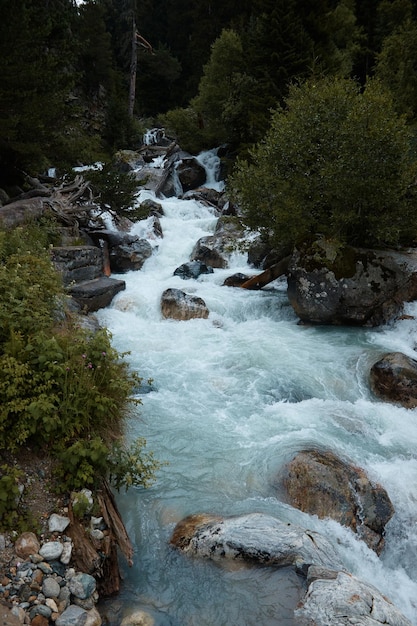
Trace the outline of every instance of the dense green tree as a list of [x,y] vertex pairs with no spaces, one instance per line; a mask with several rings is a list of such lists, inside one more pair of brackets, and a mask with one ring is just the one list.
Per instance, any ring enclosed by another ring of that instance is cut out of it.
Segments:
[[48,164],[54,164],[62,159],[64,150],[65,121],[72,114],[67,99],[73,80],[75,53],[71,27],[76,15],[76,8],[72,0],[1,0],[0,43],[0,167],[11,166],[18,168],[37,169]]
[[[233,126],[233,122],[236,115],[232,113],[233,104],[237,97],[236,86],[238,79],[244,72],[244,59],[241,39],[235,31],[225,29],[213,45],[210,59],[204,69],[204,74],[200,82],[198,96],[193,100],[192,105],[200,117],[201,123],[204,127],[206,136],[216,144],[235,139],[235,130]],[[228,117],[226,124],[225,113]]]
[[391,35],[385,38],[381,52],[377,57],[376,74],[392,92],[397,110],[407,115],[410,120],[415,120],[417,113],[417,22],[412,19],[408,19],[400,26],[393,31]]
[[104,87],[107,91],[111,91],[113,86],[112,82],[113,72],[113,53],[111,43],[111,37],[106,28],[104,7],[96,3],[88,2],[80,6],[80,13],[77,25],[77,34],[79,42],[79,63],[82,74],[84,90],[86,94],[94,95],[99,93],[100,87]]
[[376,81],[371,81],[362,93],[352,80],[325,79],[318,81],[312,80],[300,87],[292,87],[285,108],[278,109],[274,115],[271,128],[265,139],[253,150],[251,162],[241,161],[231,179],[230,186],[233,196],[241,206],[249,226],[262,232],[277,242],[297,243],[313,236],[334,238],[345,244],[370,246],[399,245],[415,236],[417,225],[415,206],[415,186],[416,162],[411,158],[409,148],[410,135],[404,119],[395,112],[390,94]]

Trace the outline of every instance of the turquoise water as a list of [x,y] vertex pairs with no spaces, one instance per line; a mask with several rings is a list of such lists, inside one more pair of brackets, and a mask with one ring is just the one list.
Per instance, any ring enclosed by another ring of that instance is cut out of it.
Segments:
[[[224,515],[261,511],[324,533],[335,545],[348,570],[378,587],[417,625],[417,413],[375,400],[368,388],[369,367],[386,351],[398,350],[416,357],[417,322],[409,319],[379,330],[300,326],[287,300],[285,281],[278,280],[260,293],[221,286],[226,276],[236,272],[253,273],[243,254],[232,255],[229,268],[186,282],[172,275],[177,266],[187,261],[197,238],[212,233],[217,219],[212,210],[194,201],[162,200],[165,214],[161,221],[165,238],[151,241],[156,249],[141,271],[123,274],[127,287],[108,308],[97,313],[101,322],[111,330],[116,348],[130,351],[129,363],[143,378],[153,378],[153,390],[142,397],[142,405],[128,423],[128,439],[143,435],[159,460],[169,462],[158,472],[156,483],[148,490],[134,489],[117,497],[135,551],[133,568],[123,567],[124,582],[120,597],[113,599],[108,610],[117,624],[130,609],[142,609],[153,615],[156,626],[289,626],[294,624],[293,611],[301,592],[301,581],[291,571],[265,568],[231,567],[184,557],[168,545],[175,523],[190,513],[205,512]],[[307,447],[327,448],[367,470],[369,477],[385,486],[397,512],[388,525],[385,551],[379,559],[352,532],[329,520],[323,521],[298,511],[281,500],[274,484],[276,476],[297,451]],[[183,322],[161,319],[160,294],[170,286],[203,297],[210,311],[209,319]],[[147,231],[145,222],[134,227],[140,235]],[[417,305],[409,304],[406,312],[417,314]]]

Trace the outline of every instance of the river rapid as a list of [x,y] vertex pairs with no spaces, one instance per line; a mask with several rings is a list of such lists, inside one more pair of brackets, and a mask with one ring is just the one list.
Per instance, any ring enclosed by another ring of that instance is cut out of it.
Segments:
[[[292,571],[264,567],[226,566],[183,556],[168,544],[175,523],[190,513],[203,512],[224,515],[262,512],[322,533],[334,544],[348,570],[381,590],[417,626],[417,413],[376,400],[369,390],[368,378],[371,365],[386,351],[400,351],[416,359],[417,321],[408,318],[378,329],[301,326],[287,300],[285,279],[279,279],[259,292],[221,286],[225,278],[236,272],[257,273],[246,264],[246,254],[233,253],[228,268],[187,281],[173,275],[174,270],[187,260],[198,238],[213,233],[217,218],[213,210],[194,200],[156,199],[163,207],[163,239],[153,239],[154,252],[140,271],[125,273],[126,288],[108,308],[98,312],[99,321],[111,331],[116,349],[129,352],[129,364],[146,380],[154,381],[143,389],[141,405],[127,423],[127,438],[144,437],[158,460],[168,463],[158,471],[156,482],[148,489],[134,488],[116,497],[134,547],[134,564],[130,569],[122,563],[124,580],[121,594],[107,606],[110,623],[119,624],[124,614],[140,608],[154,616],[155,626],[295,626],[293,610],[302,594],[302,583]],[[296,452],[311,447],[329,450],[365,469],[369,477],[385,487],[397,511],[387,527],[385,552],[379,558],[349,530],[330,520],[321,520],[301,512],[282,501],[275,477]],[[210,310],[209,318],[184,321],[163,320],[160,310],[161,293],[171,287],[202,297]],[[211,186],[216,162],[210,152],[208,163]],[[144,236],[146,223],[138,222],[132,232]],[[417,316],[417,303],[410,303],[405,312]],[[138,201],[154,197],[151,192],[142,191]]]

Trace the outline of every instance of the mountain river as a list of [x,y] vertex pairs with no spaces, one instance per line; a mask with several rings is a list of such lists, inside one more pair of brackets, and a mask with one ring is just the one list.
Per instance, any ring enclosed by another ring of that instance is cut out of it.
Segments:
[[[386,351],[400,351],[417,358],[417,322],[409,318],[379,329],[301,326],[287,300],[285,279],[279,279],[259,292],[221,286],[226,277],[237,272],[253,274],[243,253],[233,253],[228,267],[190,281],[172,275],[175,269],[187,260],[197,239],[213,232],[217,218],[213,210],[194,200],[156,199],[163,207],[162,227],[164,238],[152,240],[154,251],[141,270],[122,275],[127,287],[108,308],[98,312],[99,321],[111,331],[116,349],[130,352],[129,363],[145,380],[152,379],[152,385],[143,389],[142,404],[128,421],[127,438],[145,437],[157,459],[168,463],[158,471],[155,483],[148,489],[134,488],[116,497],[134,547],[134,565],[130,568],[121,561],[124,580],[120,595],[108,604],[109,623],[119,624],[124,614],[140,608],[153,616],[156,626],[295,626],[293,610],[302,594],[301,582],[293,571],[265,567],[229,566],[185,556],[168,545],[175,523],[190,513],[202,512],[225,515],[261,512],[320,532],[333,542],[347,569],[383,592],[417,626],[417,412],[375,400],[368,387],[369,367]],[[322,520],[296,510],[281,500],[274,484],[278,472],[297,452],[308,447],[327,449],[365,469],[369,477],[385,487],[397,511],[387,527],[385,548],[380,558],[349,530],[330,520]],[[210,310],[209,318],[184,321],[163,320],[160,310],[161,292],[171,287],[202,297]],[[216,186],[213,175],[216,164],[212,154],[208,162],[209,185]],[[132,232],[143,236],[147,224],[138,222]],[[410,303],[405,312],[417,316],[417,303]],[[154,198],[152,192],[142,191],[139,199]]]

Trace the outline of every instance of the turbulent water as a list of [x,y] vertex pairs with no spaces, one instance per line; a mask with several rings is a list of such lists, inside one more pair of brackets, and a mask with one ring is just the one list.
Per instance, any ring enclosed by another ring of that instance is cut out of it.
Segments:
[[[369,367],[386,351],[401,351],[416,358],[417,323],[411,318],[377,330],[301,326],[288,303],[285,280],[278,280],[259,292],[221,286],[226,277],[236,272],[253,273],[244,254],[233,254],[229,268],[186,281],[172,275],[176,267],[187,261],[197,239],[213,232],[217,218],[212,210],[193,200],[173,199],[163,200],[163,239],[153,240],[154,252],[141,271],[125,273],[126,290],[117,296],[111,307],[98,313],[100,321],[112,331],[114,344],[120,351],[130,351],[129,363],[142,377],[153,381],[142,397],[142,405],[128,423],[128,438],[144,437],[157,458],[168,463],[158,473],[156,483],[149,489],[132,489],[117,498],[135,550],[133,568],[123,567],[124,582],[121,596],[111,602],[109,622],[119,623],[125,612],[142,609],[154,616],[156,626],[293,626],[293,611],[301,593],[301,582],[292,571],[269,568],[229,567],[186,557],[168,545],[175,523],[190,513],[205,512],[224,515],[262,512],[321,532],[334,543],[347,569],[385,593],[417,626],[417,413],[375,400],[368,388]],[[379,558],[350,531],[331,521],[318,520],[283,503],[275,481],[284,464],[305,447],[328,449],[364,468],[371,479],[384,485],[397,511],[387,527],[386,548]],[[160,304],[161,293],[172,286],[204,299],[210,311],[209,318],[183,322],[161,319]],[[216,165],[212,154],[201,157],[212,173]],[[147,224],[141,221],[134,230],[142,236]],[[417,304],[409,304],[406,312],[417,315]],[[142,191],[141,200],[153,194]]]

